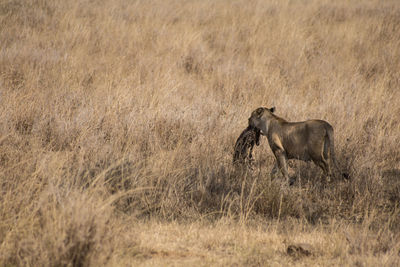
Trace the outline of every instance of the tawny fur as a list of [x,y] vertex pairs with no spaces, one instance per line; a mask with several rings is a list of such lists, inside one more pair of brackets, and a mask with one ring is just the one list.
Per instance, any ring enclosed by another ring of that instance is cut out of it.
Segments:
[[328,177],[332,176],[331,160],[338,171],[338,167],[334,151],[334,143],[333,128],[328,122],[321,120],[309,120],[301,122],[289,122],[273,114],[275,108],[268,109],[268,108],[261,107],[253,111],[249,120],[249,125],[255,127],[261,131],[261,134],[267,137],[269,145],[276,158],[276,163],[272,171],[276,172],[277,166],[288,181],[289,179],[288,175],[287,162],[288,159],[297,159],[305,161],[312,161],[323,170]]

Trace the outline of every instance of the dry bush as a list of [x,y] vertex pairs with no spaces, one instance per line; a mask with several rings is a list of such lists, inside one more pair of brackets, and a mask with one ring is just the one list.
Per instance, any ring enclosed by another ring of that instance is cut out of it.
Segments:
[[[0,249],[0,265],[99,265],[119,263],[117,250],[132,244],[119,238],[122,233],[131,233],[125,221],[128,217],[142,222],[149,219],[172,221],[223,220],[227,218],[245,225],[261,217],[268,221],[279,221],[283,226],[294,220],[302,225],[355,226],[354,237],[362,230],[380,239],[369,246],[357,244],[370,242],[371,236],[350,238],[350,250],[356,253],[388,253],[395,258],[400,225],[399,203],[400,159],[400,77],[400,7],[397,1],[374,2],[320,1],[175,1],[61,1],[13,0],[0,3]],[[256,165],[253,171],[238,170],[231,165],[234,141],[247,124],[248,115],[258,106],[276,106],[278,115],[292,122],[315,118],[327,120],[334,126],[336,152],[342,171],[349,174],[350,180],[325,183],[321,171],[311,163],[294,162],[292,168],[298,181],[289,188],[279,177],[273,180],[269,173],[274,159],[265,139],[255,150]],[[346,254],[343,243],[339,242],[338,253]]]
[[8,222],[18,218],[13,225],[3,224],[1,252],[2,265],[11,266],[15,265],[42,266],[82,266],[104,264],[110,261],[114,252],[115,239],[118,238],[118,230],[113,219],[113,213],[110,204],[101,198],[84,194],[78,190],[74,190],[62,184],[54,184],[50,183],[46,185],[37,185],[29,184],[30,188],[35,187],[35,190],[41,190],[40,195],[36,197],[30,196],[21,191],[12,195],[7,194],[2,200],[6,203],[18,203],[20,199],[27,198],[31,201],[23,206],[19,205],[11,209],[10,205],[2,204],[2,221]]

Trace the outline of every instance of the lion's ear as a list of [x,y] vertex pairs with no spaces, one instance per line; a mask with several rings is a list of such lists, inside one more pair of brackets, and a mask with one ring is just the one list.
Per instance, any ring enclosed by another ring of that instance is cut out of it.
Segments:
[[264,109],[261,107],[256,110],[256,114],[259,116],[263,113]]
[[271,112],[272,113],[274,113],[275,109],[275,107],[273,107],[269,109]]

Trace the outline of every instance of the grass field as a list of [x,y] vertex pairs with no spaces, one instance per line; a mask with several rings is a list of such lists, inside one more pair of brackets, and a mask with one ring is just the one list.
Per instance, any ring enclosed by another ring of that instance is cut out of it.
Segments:
[[[147,1],[103,0],[0,0],[0,266],[178,266],[289,266],[398,266],[400,262],[400,4],[397,0],[330,1],[192,0],[151,0]],[[252,111],[261,106],[276,106],[276,114],[290,121],[321,119],[328,121],[335,129],[335,150],[341,169],[350,175],[350,180],[326,183],[321,170],[311,163],[295,161],[290,163],[291,174],[298,179],[293,186],[286,185],[283,178],[271,179],[270,174],[274,159],[265,137],[255,149],[255,169],[247,172],[232,167],[233,148]],[[287,247],[299,243],[311,245],[311,255],[288,255]]]

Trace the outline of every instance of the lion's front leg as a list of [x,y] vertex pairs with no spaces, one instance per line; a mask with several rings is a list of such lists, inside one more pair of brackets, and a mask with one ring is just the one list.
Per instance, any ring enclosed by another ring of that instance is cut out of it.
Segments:
[[276,175],[279,169],[277,162],[277,160],[275,160],[273,168],[271,169],[270,176],[273,177]]
[[280,150],[278,150],[274,152],[277,162],[279,168],[287,182],[289,185],[289,179],[287,163],[287,158],[284,151]]

